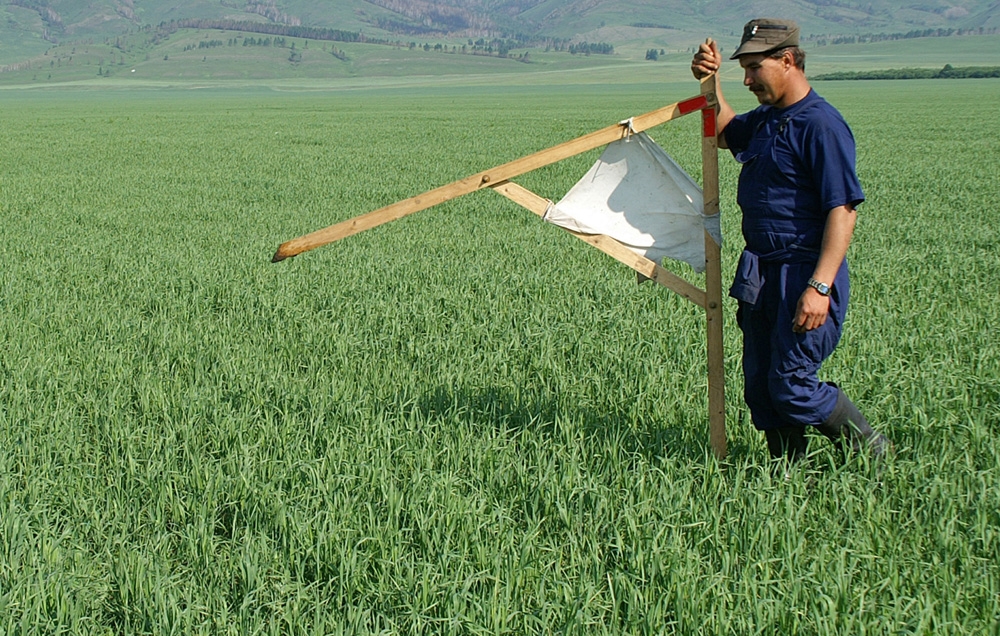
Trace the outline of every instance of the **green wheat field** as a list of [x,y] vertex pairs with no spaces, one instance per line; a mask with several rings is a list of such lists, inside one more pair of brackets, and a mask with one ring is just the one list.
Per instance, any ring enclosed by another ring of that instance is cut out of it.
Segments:
[[[494,193],[482,191],[275,265],[269,262],[278,243],[698,93],[696,81],[651,85],[273,91],[262,89],[0,91],[0,347],[0,632],[19,634],[1000,634],[1000,267],[1000,84],[994,80],[817,83],[816,89],[842,110],[858,138],[860,176],[868,195],[850,253],[854,292],[844,341],[821,375],[840,384],[896,445],[896,455],[877,467],[862,457],[844,458],[817,437],[809,461],[786,479],[774,471],[743,406],[734,300],[726,303],[727,419],[730,455],[719,462],[708,447],[704,318],[697,308],[568,235]],[[694,116],[656,128],[652,136],[700,180],[699,123]],[[741,246],[734,161],[721,155],[725,277],[729,279]],[[527,175],[517,182],[556,200],[587,170],[597,151]],[[727,94],[739,109],[751,108],[751,96],[727,79]],[[702,283],[685,265],[670,265],[681,276]]]

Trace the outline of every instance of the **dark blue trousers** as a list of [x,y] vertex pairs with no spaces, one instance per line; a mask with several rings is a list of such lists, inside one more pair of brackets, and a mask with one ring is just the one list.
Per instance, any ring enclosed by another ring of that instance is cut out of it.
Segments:
[[823,361],[832,354],[840,339],[849,297],[849,279],[846,259],[833,283],[830,298],[830,314],[822,327],[805,333],[795,333],[792,328],[798,301],[815,269],[815,263],[761,263],[761,273],[765,280],[757,304],[739,303],[737,319],[744,338],[743,365],[745,384],[744,394],[755,428],[763,430],[784,426],[816,426],[830,417],[837,401],[838,391],[835,385],[819,381],[817,374]]

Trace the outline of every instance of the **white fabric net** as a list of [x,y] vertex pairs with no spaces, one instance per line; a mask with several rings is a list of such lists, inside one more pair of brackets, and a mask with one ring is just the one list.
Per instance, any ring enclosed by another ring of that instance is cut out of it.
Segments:
[[638,133],[609,144],[597,162],[558,203],[551,206],[544,216],[544,220],[573,231],[586,234],[604,234],[615,239],[658,264],[666,257],[688,263],[699,273],[705,270],[704,234],[706,229],[716,242],[721,244],[719,216],[707,217],[703,215],[702,190],[665,151],[644,133]]

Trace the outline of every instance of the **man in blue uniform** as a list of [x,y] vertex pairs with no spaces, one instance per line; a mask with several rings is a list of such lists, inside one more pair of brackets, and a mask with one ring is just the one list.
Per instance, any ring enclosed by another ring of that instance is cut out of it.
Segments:
[[[811,89],[804,72],[805,53],[799,48],[799,27],[792,21],[766,18],[748,22],[739,47],[732,56],[744,69],[744,82],[762,106],[738,116],[719,93],[718,145],[730,149],[742,167],[737,192],[746,244],[730,294],[739,301],[737,318],[744,335],[743,365],[746,401],[755,427],[764,432],[771,457],[795,461],[807,453],[806,427],[812,427],[836,442],[857,450],[867,447],[877,456],[889,451],[891,444],[875,430],[836,384],[819,381],[817,371],[839,342],[848,302],[849,282],[846,255],[856,221],[856,208],[865,198],[856,174],[854,137],[839,112]],[[692,71],[698,79],[720,70],[722,59],[717,44],[711,40],[701,45],[692,62]]]

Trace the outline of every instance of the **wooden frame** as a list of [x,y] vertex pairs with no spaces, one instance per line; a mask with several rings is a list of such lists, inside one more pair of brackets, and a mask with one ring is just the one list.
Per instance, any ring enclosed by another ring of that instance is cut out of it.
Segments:
[[[717,122],[716,116],[718,81],[716,74],[701,80],[701,90],[698,96],[664,107],[437,188],[368,213],[291,240],[280,245],[271,262],[276,262],[481,189],[490,188],[540,216],[544,215],[551,202],[511,181],[515,177],[556,162],[608,144],[628,134],[640,132],[688,114],[700,112],[702,116],[702,149],[704,214],[711,217],[719,214]],[[721,266],[720,245],[705,231],[706,288],[702,290],[608,236],[569,232],[650,279],[677,293],[705,310],[707,338],[709,423],[710,447],[720,460],[726,455]]]

